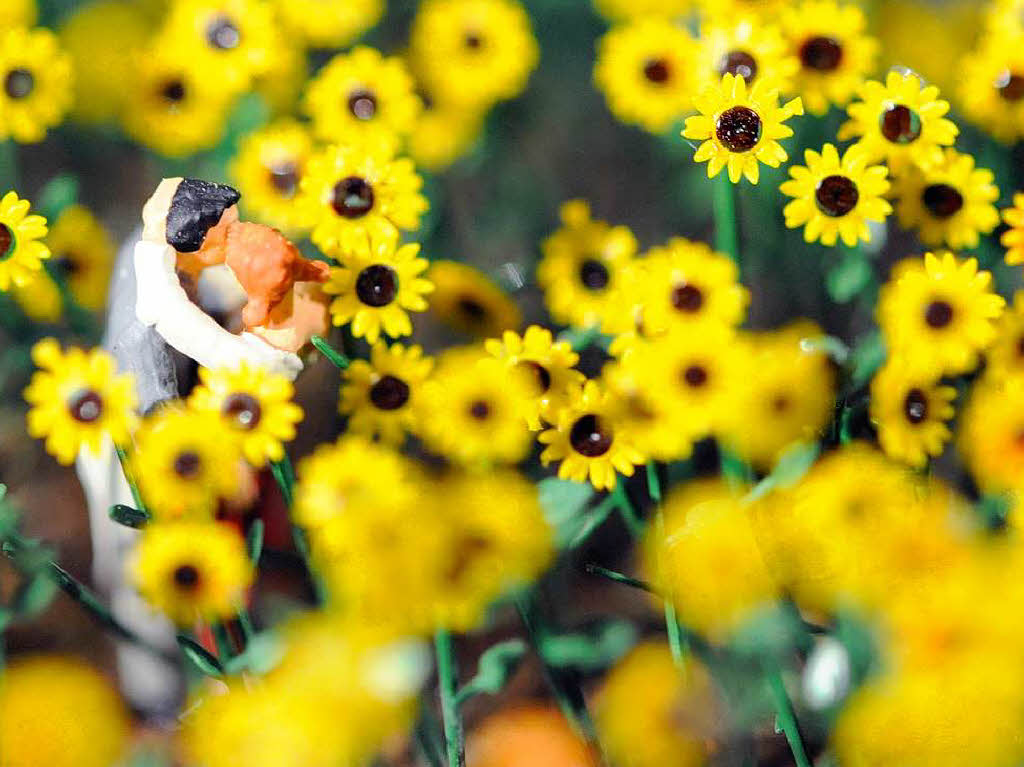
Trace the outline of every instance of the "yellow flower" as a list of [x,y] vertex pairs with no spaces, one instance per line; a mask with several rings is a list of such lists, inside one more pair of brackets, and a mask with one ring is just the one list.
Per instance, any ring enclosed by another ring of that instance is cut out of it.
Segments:
[[694,162],[708,162],[708,178],[713,177],[727,167],[730,181],[737,184],[743,176],[753,185],[759,181],[759,162],[775,168],[789,157],[777,140],[793,136],[793,130],[784,124],[791,116],[803,114],[802,102],[798,97],[779,107],[777,90],[769,80],[758,80],[748,92],[744,78],[726,73],[719,84],[709,86],[694,102],[700,115],[687,118],[682,137],[703,141],[694,156]]
[[877,41],[866,35],[866,17],[861,8],[853,4],[840,4],[834,0],[805,0],[783,9],[781,17],[782,28],[792,52],[799,60],[800,66],[795,78],[796,91],[811,114],[824,115],[832,104],[842,107],[847,104],[861,85],[865,76],[873,70],[879,47]]
[[116,445],[124,445],[135,422],[136,399],[132,377],[128,374],[116,375],[114,359],[104,351],[72,348],[63,354],[56,339],[46,338],[34,345],[31,356],[40,370],[35,373],[23,395],[30,407],[27,418],[28,434],[36,438],[46,438],[46,449],[62,464],[71,464],[81,448],[85,447],[94,454],[99,454],[104,438],[109,437]]
[[30,27],[35,24],[37,16],[37,9],[35,0],[7,0],[0,9],[0,28]]
[[245,591],[252,582],[253,572],[242,537],[230,526],[215,522],[175,521],[147,525],[128,567],[132,580],[148,603],[179,625],[187,626],[199,621],[210,621],[232,617],[242,605]]
[[0,140],[11,138],[18,142],[33,143],[43,139],[48,129],[60,123],[71,104],[73,79],[71,59],[59,46],[57,37],[48,30],[40,28],[31,30],[16,27],[4,28],[0,35],[0,80],[3,84],[0,94]]
[[886,160],[893,172],[899,172],[909,164],[924,168],[940,164],[943,159],[942,148],[953,144],[959,131],[956,125],[945,117],[950,107],[947,101],[939,99],[938,87],[924,85],[916,75],[890,71],[884,84],[873,80],[865,81],[857,91],[861,100],[848,104],[847,111],[850,118],[840,129],[838,137],[841,141],[856,137],[871,161]]
[[990,233],[999,222],[999,214],[994,204],[999,199],[999,191],[994,183],[994,174],[988,169],[976,169],[973,156],[946,149],[942,163],[925,170],[909,167],[896,177],[892,192],[898,199],[896,208],[901,226],[905,228],[917,227],[920,239],[928,246],[946,245],[954,249],[972,249],[978,246],[980,233]]
[[421,108],[420,100],[413,91],[413,80],[400,57],[382,57],[378,50],[359,45],[349,53],[337,55],[326,64],[308,84],[304,101],[304,112],[312,118],[313,131],[321,140],[330,141],[342,136],[348,141],[389,134],[402,138],[412,130]]
[[1018,25],[1017,34],[999,34],[984,39],[976,49],[963,58],[958,94],[965,117],[1003,142],[1010,143],[1024,135],[1024,54],[1021,44],[1024,40],[1024,30]]
[[620,120],[638,125],[654,133],[664,132],[692,108],[695,92],[699,86],[696,47],[693,39],[686,30],[667,17],[641,17],[613,28],[600,40],[594,72],[594,80],[604,94],[610,110]]
[[559,411],[568,404],[572,389],[582,385],[585,376],[573,367],[580,359],[566,341],[554,342],[551,331],[536,325],[530,325],[522,336],[512,331],[505,331],[501,339],[490,339],[485,342],[487,352],[504,363],[513,374],[525,373],[532,395],[526,411],[527,423],[532,430],[541,429],[542,419],[551,422],[555,420]]
[[1005,260],[1008,265],[1015,265],[1024,263],[1024,193],[1017,193],[1013,197],[1013,207],[1003,210],[1002,219],[1009,228],[1002,234],[1001,241],[1002,246],[1006,249]]
[[892,355],[903,358],[909,367],[922,374],[956,374],[969,371],[977,365],[979,353],[992,343],[996,335],[996,322],[1005,304],[1004,298],[992,292],[992,273],[978,270],[977,259],[959,260],[949,252],[939,255],[928,253],[921,259],[911,259],[894,269],[893,278],[882,288],[876,314]]
[[219,500],[230,500],[240,488],[241,482],[237,441],[222,420],[212,413],[191,411],[172,406],[147,417],[138,433],[131,462],[139,487],[148,509],[158,521],[185,517],[199,519],[210,516],[214,511]]
[[447,260],[432,261],[426,278],[436,287],[430,301],[430,312],[453,329],[477,338],[496,336],[506,330],[518,328],[522,322],[522,315],[514,300],[486,275],[471,265]]
[[1024,495],[1024,386],[1019,379],[1007,379],[1004,383],[996,380],[982,380],[974,385],[963,411],[957,441],[958,448],[974,479],[983,492],[995,494],[1008,491]]
[[12,296],[26,316],[37,322],[54,323],[58,322],[62,316],[64,300],[59,287],[44,269],[23,286],[13,285],[10,292]]
[[1003,314],[997,327],[997,338],[988,351],[985,375],[989,380],[998,381],[1008,377],[1024,379],[1024,291],[1017,291],[1014,296],[1013,304]]
[[419,257],[419,245],[414,243],[398,245],[395,238],[373,236],[353,241],[353,248],[343,256],[342,266],[332,269],[329,280],[323,287],[325,293],[336,296],[329,306],[334,325],[350,324],[354,337],[365,337],[369,343],[376,343],[382,332],[393,338],[411,334],[412,327],[408,311],[422,312],[428,307],[424,296],[433,290],[433,284],[420,276],[428,267],[427,259]]
[[792,79],[800,65],[796,55],[789,50],[777,26],[764,17],[759,19],[755,14],[742,14],[735,16],[713,16],[702,26],[699,45],[699,64],[703,70],[702,85],[717,82],[720,77],[727,73],[743,77],[748,86],[758,80],[763,79],[770,80],[782,93],[791,91]]
[[692,0],[594,0],[593,5],[604,17],[611,21],[617,21],[656,15],[663,15],[669,17],[683,16],[689,10],[693,4]]
[[81,205],[74,204],[65,208],[56,219],[46,238],[46,242],[52,254],[51,263],[55,269],[65,277],[71,296],[77,304],[89,310],[98,311],[104,307],[115,251],[115,246],[108,231],[89,209]]
[[309,158],[313,151],[313,141],[305,127],[287,118],[245,136],[241,142],[237,153],[230,166],[229,171],[241,195],[241,202],[247,211],[261,221],[289,233],[300,233],[308,230],[310,225],[306,210],[296,203],[296,197]]
[[888,456],[916,467],[923,467],[930,456],[939,456],[951,434],[946,422],[954,416],[953,402],[957,392],[953,387],[939,385],[933,378],[908,371],[897,359],[888,362],[876,375],[871,384],[870,414],[878,429],[879,444]]
[[475,346],[450,349],[439,357],[436,370],[424,390],[424,413],[421,423],[422,437],[429,448],[461,464],[515,463],[526,456],[532,441],[524,419],[533,395],[525,375],[509,375],[506,366],[487,356],[483,349]]
[[193,389],[188,401],[189,407],[197,411],[217,414],[225,426],[236,436],[245,459],[253,466],[259,468],[271,461],[281,460],[285,454],[283,443],[294,439],[296,432],[295,426],[303,417],[302,409],[291,401],[294,394],[294,387],[289,379],[243,361],[237,368],[212,370],[201,367],[199,371],[200,385]]
[[418,166],[435,173],[442,172],[471,150],[481,133],[483,125],[485,112],[478,107],[468,107],[437,101],[428,94],[422,93],[424,103],[418,119],[407,140],[408,152]]
[[20,199],[14,191],[8,191],[0,200],[0,291],[7,291],[11,285],[25,286],[42,271],[42,261],[51,257],[50,249],[39,240],[47,235],[46,219],[39,215],[29,214],[30,204],[28,200]]
[[348,429],[351,433],[380,438],[384,443],[401,444],[407,433],[416,433],[419,427],[420,401],[424,384],[433,366],[433,359],[422,355],[421,346],[389,345],[377,341],[370,350],[370,360],[354,360],[343,373],[344,382],[340,390],[339,412],[348,416]]
[[892,211],[892,206],[884,198],[890,187],[887,168],[881,165],[869,165],[863,151],[855,146],[847,150],[841,158],[834,145],[826,143],[820,154],[810,149],[805,150],[805,166],[789,166],[790,179],[780,186],[780,192],[796,199],[786,205],[784,212],[787,228],[804,227],[804,237],[807,242],[821,241],[826,246],[834,246],[840,236],[847,247],[854,247],[860,239],[867,243],[870,239],[869,222],[881,223]]
[[431,93],[449,103],[485,108],[497,101],[512,98],[525,89],[528,78],[538,61],[539,53],[527,13],[515,0],[426,0],[420,7],[414,20],[410,40],[410,58]]
[[719,724],[715,718],[722,712],[711,678],[705,666],[691,653],[684,658],[680,668],[675,665],[670,648],[663,642],[648,640],[635,647],[609,671],[597,696],[594,712],[595,722],[603,748],[615,763],[631,767],[704,767],[709,756],[708,742],[715,736]]
[[409,158],[394,158],[390,140],[380,140],[362,144],[345,144],[329,147],[311,158],[301,182],[298,205],[304,206],[314,226],[312,239],[322,250],[332,255],[359,247],[359,241],[368,235],[372,238],[395,237],[399,230],[410,231],[418,228],[421,214],[427,210],[427,201],[420,193],[422,181]]
[[276,0],[275,7],[278,15],[291,32],[297,33],[312,48],[343,48],[375,25],[381,17],[385,8],[384,0],[348,0],[341,4],[334,0]]
[[596,381],[588,380],[581,389],[574,390],[570,404],[559,413],[556,425],[540,434],[538,440],[547,446],[541,455],[543,465],[560,460],[558,471],[559,478],[580,482],[589,480],[596,490],[611,490],[617,484],[616,471],[628,477],[634,473],[634,466],[644,463],[645,457],[634,445],[628,430],[622,428],[617,405],[612,395],[601,387]]
[[636,254],[636,238],[626,226],[611,227],[607,222],[592,219],[589,204],[582,200],[570,200],[560,208],[561,228],[546,239],[542,245],[543,257],[537,267],[537,280],[544,293],[545,303],[555,322],[586,327],[611,318],[617,308],[614,299],[623,279],[623,270]]
[[0,741],[4,745],[0,761],[3,767],[108,767],[126,757],[130,731],[129,714],[109,680],[93,668],[74,658],[54,655],[31,655],[16,658],[6,667],[0,681]]
[[310,74],[310,62],[305,48],[295,39],[287,38],[278,43],[269,69],[255,78],[253,89],[267,105],[271,115],[277,118],[289,117],[295,114],[302,89]]

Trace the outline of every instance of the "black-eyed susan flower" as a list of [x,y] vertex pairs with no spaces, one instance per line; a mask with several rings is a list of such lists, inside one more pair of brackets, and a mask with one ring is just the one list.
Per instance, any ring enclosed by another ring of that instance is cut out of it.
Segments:
[[50,229],[45,241],[52,254],[50,263],[66,284],[71,296],[75,303],[87,309],[96,311],[104,307],[115,251],[113,241],[109,232],[89,209],[79,204],[72,204],[61,212]]
[[542,243],[543,257],[537,267],[537,280],[544,293],[545,303],[553,319],[557,322],[583,327],[591,326],[603,321],[614,321],[618,314],[615,298],[623,280],[623,270],[636,254],[636,239],[628,227],[610,225],[603,221],[592,219],[589,204],[582,200],[572,200],[563,204],[560,210],[561,227]]
[[42,261],[51,257],[51,250],[40,240],[47,235],[47,223],[44,217],[29,213],[30,201],[21,198],[13,191],[8,191],[0,200],[0,291],[7,291],[12,284],[23,286],[36,277],[42,269]]
[[987,363],[984,375],[991,380],[1001,380],[1006,377],[1020,378],[1024,381],[1024,291],[1017,291],[1014,295],[1012,304],[1003,314],[998,325],[996,339],[986,354]]
[[241,456],[237,440],[219,416],[213,413],[194,411],[172,406],[148,416],[135,436],[135,447],[130,457],[139,487],[148,509],[157,520],[201,519],[211,516],[220,500],[232,500],[243,484],[240,463]]
[[924,466],[929,457],[940,455],[951,434],[947,422],[954,414],[953,402],[957,391],[952,387],[942,385],[930,377],[916,374],[906,368],[897,358],[889,361],[876,375],[871,384],[870,415],[877,427],[879,442],[884,452],[893,459],[905,462],[914,467]]
[[60,288],[46,271],[42,271],[22,286],[15,284],[11,286],[10,294],[27,317],[37,322],[54,323],[58,322],[63,315],[64,301]]
[[628,430],[623,428],[618,416],[620,412],[612,394],[590,379],[583,387],[573,390],[570,404],[562,409],[554,426],[539,435],[538,440],[546,446],[541,455],[542,462],[546,465],[559,460],[558,477],[579,482],[588,481],[598,490],[610,490],[616,486],[618,472],[625,476],[632,476],[635,466],[644,463],[645,457],[634,445]]
[[423,107],[412,131],[406,140],[408,152],[418,166],[434,173],[442,172],[471,150],[482,131],[485,113],[482,108],[442,102],[421,91]]
[[850,118],[839,130],[839,140],[857,138],[871,161],[886,160],[892,171],[896,172],[911,164],[924,168],[942,163],[942,148],[953,144],[959,131],[956,125],[945,117],[950,107],[948,102],[939,98],[939,90],[936,86],[926,85],[914,74],[890,71],[884,83],[873,80],[865,81],[858,90],[859,100],[849,104],[846,110]]
[[640,126],[654,133],[664,132],[693,108],[693,98],[700,86],[697,51],[694,40],[685,28],[674,23],[671,19],[658,16],[648,16],[614,27],[600,40],[594,72],[594,80],[604,94],[610,110],[620,120]]
[[790,179],[779,186],[782,193],[794,198],[784,209],[786,226],[792,228],[803,226],[805,241],[812,242],[819,240],[826,246],[833,247],[841,236],[845,245],[852,248],[860,240],[866,242],[871,238],[868,222],[881,223],[892,211],[892,206],[884,197],[890,187],[887,168],[882,165],[869,165],[865,154],[857,145],[848,149],[841,157],[833,144],[825,144],[820,153],[810,149],[805,150],[805,166],[789,166]]
[[1018,193],[1014,195],[1013,206],[1002,211],[1003,222],[1010,228],[1001,235],[1001,244],[1006,249],[1005,260],[1008,265],[1015,265],[1024,263],[1024,193]]
[[323,141],[335,141],[341,136],[347,141],[386,134],[403,137],[413,129],[422,104],[414,91],[414,84],[403,60],[398,57],[384,57],[375,49],[359,45],[350,52],[336,56],[322,68],[308,84],[304,100],[304,112],[311,118],[314,133]]
[[1024,492],[1024,386],[1018,378],[1003,380],[983,380],[973,386],[963,411],[957,436],[957,447],[975,481],[984,493],[998,493],[1012,491],[1019,495]]
[[382,15],[385,7],[383,0],[350,0],[344,3],[338,3],[331,0],[275,0],[274,5],[278,16],[290,31],[300,36],[310,47],[330,49],[344,47],[376,24]]
[[110,438],[116,445],[124,445],[135,422],[134,410],[136,403],[133,380],[129,374],[116,375],[114,360],[104,351],[97,349],[86,351],[74,347],[63,353],[56,339],[48,338],[37,343],[32,350],[32,359],[40,369],[33,376],[23,395],[30,407],[27,419],[28,433],[33,437],[46,439],[46,449],[62,464],[71,464],[82,447],[97,455],[105,438]]
[[526,11],[516,0],[429,0],[420,5],[410,35],[410,57],[417,72],[431,93],[447,102],[484,108],[497,101],[514,97],[524,89],[530,74],[537,64],[539,52]]
[[425,296],[433,290],[433,284],[421,276],[428,266],[427,260],[419,256],[419,245],[415,243],[398,244],[396,238],[385,236],[373,236],[352,241],[353,248],[344,255],[342,266],[333,268],[328,281],[323,288],[325,293],[335,296],[329,307],[334,325],[350,324],[353,336],[366,338],[369,343],[376,343],[382,332],[393,338],[408,335],[413,331],[408,311],[425,311],[427,304]]
[[776,168],[789,156],[777,140],[793,136],[793,130],[784,124],[791,116],[803,114],[802,102],[798,97],[778,107],[778,89],[768,80],[759,80],[748,90],[743,77],[726,73],[720,83],[708,86],[694,101],[700,115],[687,118],[683,138],[703,141],[694,156],[694,162],[708,162],[708,178],[714,177],[726,167],[731,182],[736,183],[743,177],[755,185],[759,179],[759,162]]
[[533,392],[533,398],[525,413],[528,425],[534,430],[541,429],[542,420],[553,422],[558,412],[569,403],[571,390],[583,384],[584,375],[573,368],[580,358],[566,341],[554,342],[551,331],[536,325],[530,325],[522,336],[513,331],[505,331],[500,339],[488,339],[484,345],[488,353],[505,363],[509,368],[525,375]]
[[974,157],[948,148],[944,153],[942,162],[926,170],[910,167],[896,177],[892,192],[897,198],[896,211],[901,225],[905,228],[916,228],[923,243],[933,247],[944,245],[957,250],[977,247],[980,233],[990,233],[999,222],[999,214],[994,204],[999,196],[992,171],[975,167]]
[[209,621],[232,617],[242,605],[245,592],[252,581],[253,571],[242,537],[230,526],[214,522],[176,521],[148,525],[128,566],[133,582],[150,605],[179,625],[186,626],[202,621]]
[[795,91],[802,97],[805,107],[811,114],[824,115],[831,105],[846,106],[865,78],[873,69],[879,46],[866,32],[866,18],[862,9],[853,3],[841,4],[832,0],[806,0],[783,9],[781,16],[782,27],[792,53],[799,61],[800,65],[795,78]]
[[760,79],[770,80],[782,92],[790,92],[792,78],[799,66],[796,56],[790,51],[777,26],[765,17],[759,18],[753,14],[733,16],[714,16],[702,26],[699,42],[698,61],[704,73],[701,86],[716,82],[726,73],[743,77],[748,86]]
[[415,433],[418,428],[422,390],[433,366],[433,358],[422,355],[422,347],[376,342],[371,349],[369,360],[354,360],[344,372],[339,401],[339,411],[348,417],[348,430],[353,433],[378,438],[387,443],[400,445],[407,433]]
[[432,261],[426,278],[436,287],[430,299],[430,312],[453,329],[477,338],[499,336],[503,331],[516,329],[522,324],[522,315],[514,300],[489,277],[472,265],[446,260]]
[[996,321],[1004,308],[1005,300],[992,291],[992,273],[980,271],[975,258],[961,260],[949,252],[938,254],[926,253],[923,259],[912,259],[896,266],[889,283],[882,288],[876,314],[892,354],[900,357],[918,373],[955,374],[966,372],[976,366],[980,353],[992,343],[996,336]]
[[983,40],[978,49],[968,54],[962,61],[962,74],[959,80],[959,102],[966,118],[1004,142],[1012,142],[1024,134],[1024,54],[1019,36],[1000,34]]
[[298,204],[304,207],[313,227],[312,240],[330,255],[360,247],[360,241],[368,236],[375,239],[394,238],[399,230],[410,231],[419,227],[420,216],[429,206],[421,193],[422,181],[409,158],[395,158],[391,139],[356,144],[350,143],[330,147],[310,158],[306,172],[301,180]]
[[302,418],[302,409],[292,401],[295,389],[289,379],[243,361],[236,369],[199,369],[200,384],[189,394],[189,408],[218,415],[225,426],[237,437],[243,455],[250,464],[258,468],[284,457],[284,443],[295,438],[296,425]]
[[424,413],[421,423],[422,437],[429,448],[461,464],[468,465],[484,465],[492,463],[515,463],[524,458],[532,442],[525,418],[534,397],[527,374],[516,371],[512,376],[505,365],[487,355],[481,346],[451,348],[440,355],[435,372],[424,390]]
[[242,141],[229,169],[246,211],[261,221],[289,233],[303,232],[310,227],[308,211],[295,203],[300,183],[305,173],[307,162],[313,151],[313,141],[307,129],[296,121],[285,119],[247,135]]
[[632,365],[625,365],[618,361],[605,364],[601,372],[601,380],[611,394],[616,405],[615,422],[623,424],[636,448],[643,454],[656,460],[669,461],[684,459],[692,453],[693,444],[690,430],[677,428],[678,414],[673,411],[671,402],[652,389],[641,384],[641,377]]
[[0,32],[0,140],[11,138],[18,142],[29,143],[42,141],[48,129],[58,125],[71,104],[73,77],[71,59],[59,46],[57,37],[48,30],[13,27]]

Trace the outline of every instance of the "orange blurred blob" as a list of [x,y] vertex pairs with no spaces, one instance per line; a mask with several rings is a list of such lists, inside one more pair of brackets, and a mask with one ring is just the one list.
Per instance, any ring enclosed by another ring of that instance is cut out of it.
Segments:
[[559,710],[553,706],[529,705],[501,711],[490,716],[471,733],[467,741],[467,767],[597,767],[598,760],[587,744],[576,734]]

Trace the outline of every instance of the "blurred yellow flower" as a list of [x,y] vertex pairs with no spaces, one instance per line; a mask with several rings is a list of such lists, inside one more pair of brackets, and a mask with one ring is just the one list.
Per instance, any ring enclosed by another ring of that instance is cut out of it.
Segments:
[[892,359],[876,374],[871,384],[870,414],[878,429],[879,443],[886,454],[893,459],[905,462],[914,467],[923,467],[930,456],[939,456],[952,434],[947,424],[954,414],[953,401],[956,395],[954,387],[939,385],[935,378],[908,370],[897,357]]
[[291,32],[298,34],[309,47],[327,49],[345,47],[377,23],[386,8],[383,0],[347,0],[343,4],[332,0],[274,0],[277,14]]
[[62,210],[47,234],[46,243],[51,251],[51,265],[66,281],[71,297],[79,306],[94,311],[104,308],[115,252],[115,246],[110,234],[104,226],[88,208],[78,204],[72,204]]
[[18,27],[0,27],[0,128],[0,140],[11,138],[17,142],[32,143],[41,141],[46,136],[46,131],[60,123],[71,104],[72,98],[73,75],[71,59],[59,46],[58,38],[48,30],[40,28],[30,30]]
[[430,312],[453,329],[477,338],[496,336],[507,330],[514,330],[520,327],[522,320],[521,312],[512,297],[506,294],[492,279],[472,265],[448,260],[436,260],[431,262],[426,278],[435,285],[435,290],[430,299]]

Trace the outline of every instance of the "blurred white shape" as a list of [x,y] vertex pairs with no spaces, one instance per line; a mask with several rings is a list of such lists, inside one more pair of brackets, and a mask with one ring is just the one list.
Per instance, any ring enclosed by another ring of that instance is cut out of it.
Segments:
[[844,698],[850,689],[852,673],[849,655],[844,645],[836,639],[827,636],[818,639],[806,662],[801,682],[803,697],[809,707],[816,710],[828,708],[836,704]]
[[500,268],[503,273],[505,279],[511,290],[515,291],[520,289],[525,285],[525,280],[521,269],[517,264],[510,262],[505,262]]
[[432,656],[424,642],[413,640],[406,640],[390,644],[369,653],[363,668],[363,680],[369,690],[380,699],[389,703],[398,703],[417,694],[424,684],[432,670]]

